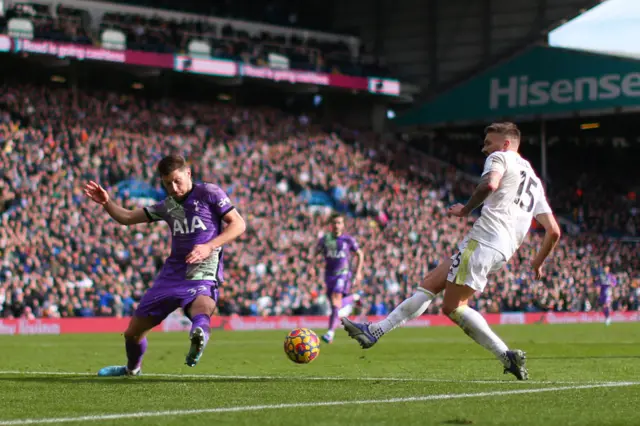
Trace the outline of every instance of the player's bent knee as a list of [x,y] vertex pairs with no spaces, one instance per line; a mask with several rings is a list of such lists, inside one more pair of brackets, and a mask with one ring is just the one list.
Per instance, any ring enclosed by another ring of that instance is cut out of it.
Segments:
[[144,337],[146,333],[135,329],[127,329],[124,334],[125,340],[132,340],[138,342],[140,342]]
[[135,332],[135,331],[128,329],[124,332],[124,336],[125,340],[138,340],[140,336],[138,335],[140,334]]
[[136,317],[134,316],[129,323],[127,328],[124,333],[125,340],[134,340],[138,342],[142,340],[146,335],[156,324],[154,320],[150,318],[149,319],[145,318]]
[[129,323],[127,328],[124,333],[124,336],[126,340],[132,340],[136,338],[139,333],[137,329],[139,327],[136,327],[135,318],[132,318]]
[[203,314],[212,315],[215,313],[216,305],[215,301],[211,297],[207,296],[198,296],[192,303],[190,307],[190,312],[191,316],[199,314]]
[[459,307],[467,304],[467,302],[465,301],[461,301],[459,302],[454,302],[444,303],[442,307],[442,313],[447,316],[450,317]]
[[467,304],[469,299],[475,291],[474,289],[466,285],[460,284],[455,284],[451,282],[447,282],[447,289],[443,300],[442,311],[443,314],[449,316],[459,307]]

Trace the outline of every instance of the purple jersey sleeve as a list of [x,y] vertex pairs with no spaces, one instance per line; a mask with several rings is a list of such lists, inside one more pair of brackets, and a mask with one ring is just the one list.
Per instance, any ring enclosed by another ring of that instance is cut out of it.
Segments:
[[143,209],[150,223],[151,222],[156,222],[162,220],[167,220],[167,217],[166,199],[160,202],[150,206],[144,207]]
[[357,242],[353,237],[349,236],[348,243],[350,251],[355,252],[356,252],[359,250],[359,246]]
[[212,212],[218,217],[221,218],[235,208],[231,201],[229,197],[219,186],[212,184],[206,183],[206,190],[208,197],[208,201],[210,204]]

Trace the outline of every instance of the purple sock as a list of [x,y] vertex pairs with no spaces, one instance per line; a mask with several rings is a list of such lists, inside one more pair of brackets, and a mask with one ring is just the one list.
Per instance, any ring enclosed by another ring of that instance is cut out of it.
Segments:
[[208,341],[210,333],[210,316],[205,314],[200,314],[193,317],[192,321],[192,325],[190,333],[191,333],[198,327],[202,328],[205,333],[206,342]]
[[605,318],[608,319],[610,315],[610,311],[609,307],[604,307],[603,311],[604,311]]
[[125,344],[128,362],[127,361],[127,366],[129,370],[133,370],[141,366],[143,356],[146,351],[147,347],[147,341],[146,337],[139,342],[139,343],[132,339],[126,339]]
[[329,320],[329,331],[334,331],[337,326],[338,320],[338,315],[339,309],[333,306],[331,308],[331,312]]
[[354,299],[353,295],[348,295],[350,296],[343,297],[342,302],[342,308],[343,308],[349,305],[353,304],[354,300],[352,299]]

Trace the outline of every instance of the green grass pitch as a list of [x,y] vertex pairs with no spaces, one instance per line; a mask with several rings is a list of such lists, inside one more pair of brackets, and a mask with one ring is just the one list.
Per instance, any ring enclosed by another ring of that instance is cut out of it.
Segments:
[[198,367],[189,368],[183,364],[188,342],[186,333],[152,333],[141,378],[97,378],[96,371],[103,366],[124,363],[123,338],[116,334],[0,337],[2,352],[0,367],[0,426],[32,424],[107,425],[285,425],[459,425],[640,425],[640,324],[542,325],[494,327],[510,347],[526,350],[531,381],[518,383],[511,375],[503,375],[499,362],[454,326],[393,331],[372,349],[363,350],[340,329],[333,345],[322,345],[319,357],[310,365],[295,365],[286,358],[282,346],[286,331],[226,332],[215,331]]

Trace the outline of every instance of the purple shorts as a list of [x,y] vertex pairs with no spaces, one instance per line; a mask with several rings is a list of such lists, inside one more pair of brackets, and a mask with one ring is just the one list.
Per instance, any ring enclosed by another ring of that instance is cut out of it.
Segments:
[[612,290],[611,288],[607,288],[605,289],[601,289],[601,291],[599,297],[599,304],[602,305],[608,304],[612,302]]
[[327,294],[329,297],[333,294],[341,294],[345,296],[349,294],[351,286],[351,277],[348,275],[339,275],[341,276],[327,277],[325,279]]
[[[134,315],[138,317],[154,317],[161,321],[174,311],[179,308],[185,309],[190,304],[200,295],[211,297],[216,303],[218,298],[218,292],[217,283],[213,281],[155,281],[152,287],[144,294]],[[188,316],[188,312],[184,313]]]

